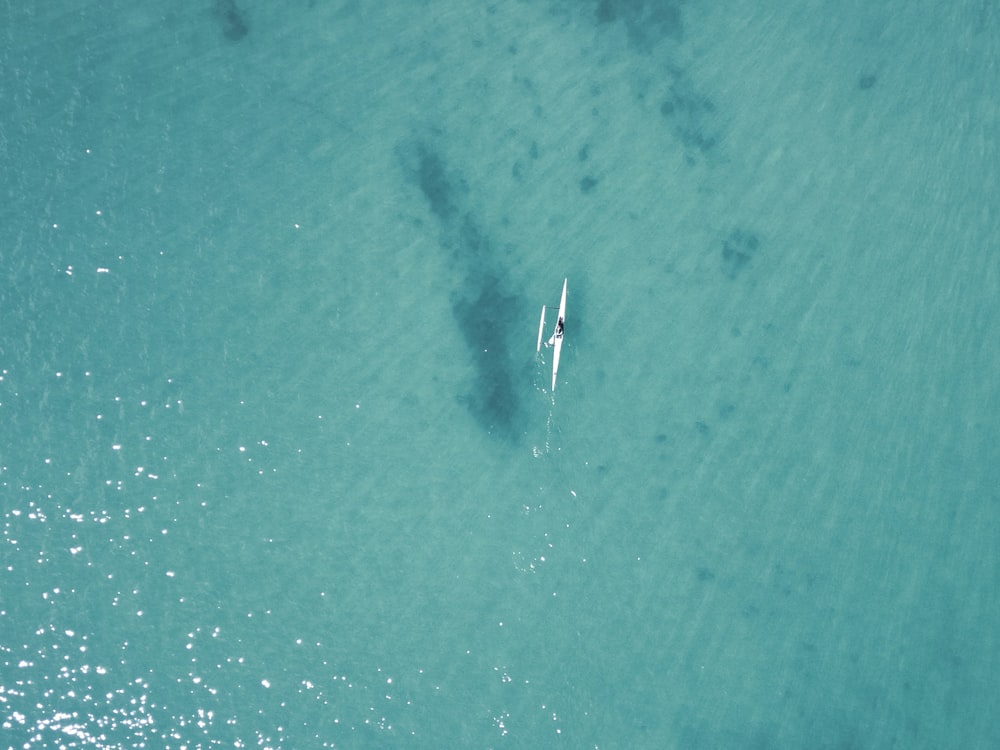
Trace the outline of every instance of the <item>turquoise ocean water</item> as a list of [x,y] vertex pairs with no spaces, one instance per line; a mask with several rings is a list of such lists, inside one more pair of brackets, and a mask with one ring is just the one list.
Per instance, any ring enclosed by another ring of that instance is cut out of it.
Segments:
[[[1000,335],[1000,9],[989,0],[818,3],[522,0],[426,2],[212,0],[6,3],[0,9],[0,748],[988,748],[1000,746]],[[540,305],[556,303],[564,276],[570,282],[559,388],[549,393],[551,351],[534,351]]]

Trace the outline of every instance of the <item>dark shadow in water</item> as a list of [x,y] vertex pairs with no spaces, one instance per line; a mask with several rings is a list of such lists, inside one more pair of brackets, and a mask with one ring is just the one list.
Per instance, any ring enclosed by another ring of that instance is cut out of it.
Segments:
[[705,154],[718,143],[719,137],[713,126],[712,119],[715,112],[715,107],[711,100],[693,91],[683,78],[672,84],[669,94],[660,107],[661,114],[670,122],[674,134],[687,149],[696,149]]
[[431,213],[439,220],[441,228],[441,246],[449,255],[450,262],[464,274],[463,282],[451,297],[452,309],[475,366],[476,376],[473,391],[461,398],[482,428],[491,435],[513,441],[519,438],[524,417],[508,343],[512,334],[512,322],[520,319],[518,297],[506,291],[503,272],[491,243],[471,213],[461,211],[462,200],[468,191],[464,180],[450,171],[441,155],[425,141],[400,143],[397,153],[408,180],[417,185],[426,200]]
[[236,42],[241,40],[248,34],[249,30],[244,13],[239,9],[234,0],[215,0],[213,14],[220,23],[226,39]]
[[624,22],[630,41],[635,48],[646,51],[665,38],[679,40],[683,33],[681,14],[677,3],[666,0],[598,0],[595,15],[598,25],[612,24],[620,20]]
[[731,280],[735,279],[750,262],[758,250],[759,240],[755,234],[739,229],[733,231],[723,243],[722,252],[722,271]]
[[452,194],[453,190],[447,179],[443,163],[439,155],[429,150],[421,143],[417,148],[418,161],[417,168],[418,182],[422,191],[430,206],[432,212],[444,223],[450,222],[456,212]]
[[520,434],[520,400],[511,365],[511,354],[508,345],[510,322],[517,319],[517,298],[505,292],[502,278],[489,273],[468,279],[469,297],[457,291],[452,297],[452,306],[457,322],[476,364],[476,383],[473,391],[462,399],[481,426],[489,433],[510,440],[515,440]]

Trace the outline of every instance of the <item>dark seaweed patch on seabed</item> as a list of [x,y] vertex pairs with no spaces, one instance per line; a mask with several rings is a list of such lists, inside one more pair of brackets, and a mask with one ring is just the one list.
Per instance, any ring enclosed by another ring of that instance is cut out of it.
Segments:
[[682,35],[682,20],[678,4],[667,0],[598,0],[595,15],[598,24],[605,25],[623,21],[631,44],[638,49],[646,51],[665,38],[680,39]]
[[417,169],[418,183],[434,214],[444,223],[449,222],[456,212],[452,194],[453,188],[448,181],[443,162],[437,154],[427,150],[422,144],[417,146]]
[[687,149],[695,149],[705,154],[717,144],[719,137],[712,120],[715,112],[715,106],[711,100],[693,91],[687,83],[681,79],[675,82],[660,107],[660,112],[671,124],[674,134]]
[[511,368],[508,342],[509,322],[515,318],[516,298],[506,293],[501,277],[490,273],[467,278],[467,286],[475,296],[453,295],[452,306],[457,322],[476,364],[476,382],[473,391],[462,399],[482,427],[488,432],[513,440],[519,435],[520,400]]
[[502,274],[498,270],[491,244],[471,214],[460,211],[460,201],[466,191],[464,180],[450,174],[441,155],[424,143],[402,145],[397,151],[410,179],[418,185],[431,211],[439,220],[442,232],[441,246],[449,252],[453,264],[464,270],[465,279],[460,289],[452,295],[452,309],[476,367],[476,380],[473,391],[461,399],[485,432],[514,441],[520,434],[520,426],[523,417],[508,344],[511,322],[517,319],[517,297],[506,292]]
[[723,242],[722,253],[722,271],[730,280],[735,279],[750,262],[757,252],[759,245],[759,240],[755,234],[742,230],[737,229],[730,233],[729,237]]
[[222,26],[224,36],[231,41],[241,41],[248,33],[249,29],[243,12],[239,9],[234,0],[215,0],[214,15]]

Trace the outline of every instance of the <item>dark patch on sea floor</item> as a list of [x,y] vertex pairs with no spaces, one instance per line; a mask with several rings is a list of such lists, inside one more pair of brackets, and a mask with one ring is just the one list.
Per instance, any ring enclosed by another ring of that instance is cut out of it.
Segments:
[[475,367],[475,382],[471,392],[459,398],[483,429],[491,435],[514,441],[520,436],[523,413],[509,346],[512,322],[519,319],[519,298],[507,290],[504,274],[493,245],[471,211],[465,211],[462,205],[468,190],[465,180],[448,166],[444,157],[426,139],[400,143],[396,151],[407,180],[418,187],[432,213],[439,221],[441,232],[440,245],[449,255],[449,261],[463,274],[463,281],[451,296],[452,310]]
[[751,261],[758,251],[759,247],[759,239],[755,234],[741,229],[737,229],[731,232],[729,236],[723,241],[721,254],[722,258],[722,271],[727,278],[734,280],[745,268]]
[[620,21],[624,23],[630,43],[636,48],[642,51],[647,51],[664,39],[680,40],[683,33],[682,20],[679,4],[668,0],[597,0],[594,17],[599,25],[611,25]]
[[236,5],[235,0],[215,0],[213,14],[220,24],[225,38],[234,42],[240,41],[248,35],[249,27],[244,12]]
[[476,365],[476,381],[473,390],[461,399],[484,430],[493,435],[513,440],[520,434],[521,411],[519,393],[511,367],[511,355],[508,344],[510,320],[517,320],[517,298],[506,292],[501,277],[489,273],[468,280],[471,293],[467,296],[457,291],[452,298],[453,313]]
[[696,150],[705,153],[715,147],[720,139],[720,132],[714,120],[716,107],[710,99],[694,91],[688,82],[683,78],[678,78],[671,87],[667,96],[660,105],[660,113],[670,123],[672,131],[685,148]]
[[716,577],[714,571],[707,567],[702,566],[696,568],[696,576],[698,580],[703,583],[714,581]]
[[539,157],[539,152],[537,142],[532,142],[528,150],[528,157],[530,160],[527,165],[520,159],[516,160],[512,167],[512,177],[517,180],[523,179],[526,169],[530,169],[531,163],[537,161]]
[[418,183],[427,201],[432,212],[444,223],[450,222],[457,210],[454,204],[454,189],[448,180],[442,160],[438,154],[429,150],[421,144],[417,148],[417,171]]

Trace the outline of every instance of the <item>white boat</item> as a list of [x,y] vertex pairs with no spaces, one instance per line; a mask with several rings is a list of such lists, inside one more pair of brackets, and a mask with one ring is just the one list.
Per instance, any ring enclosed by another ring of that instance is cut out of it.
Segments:
[[[563,340],[567,289],[568,279],[564,279],[557,320],[553,333],[546,343],[547,346],[552,346],[554,350],[553,355],[552,386],[552,391],[554,392],[557,380],[557,374]],[[538,337],[536,347],[536,352],[540,351],[541,347],[547,306],[543,305],[540,318]]]

